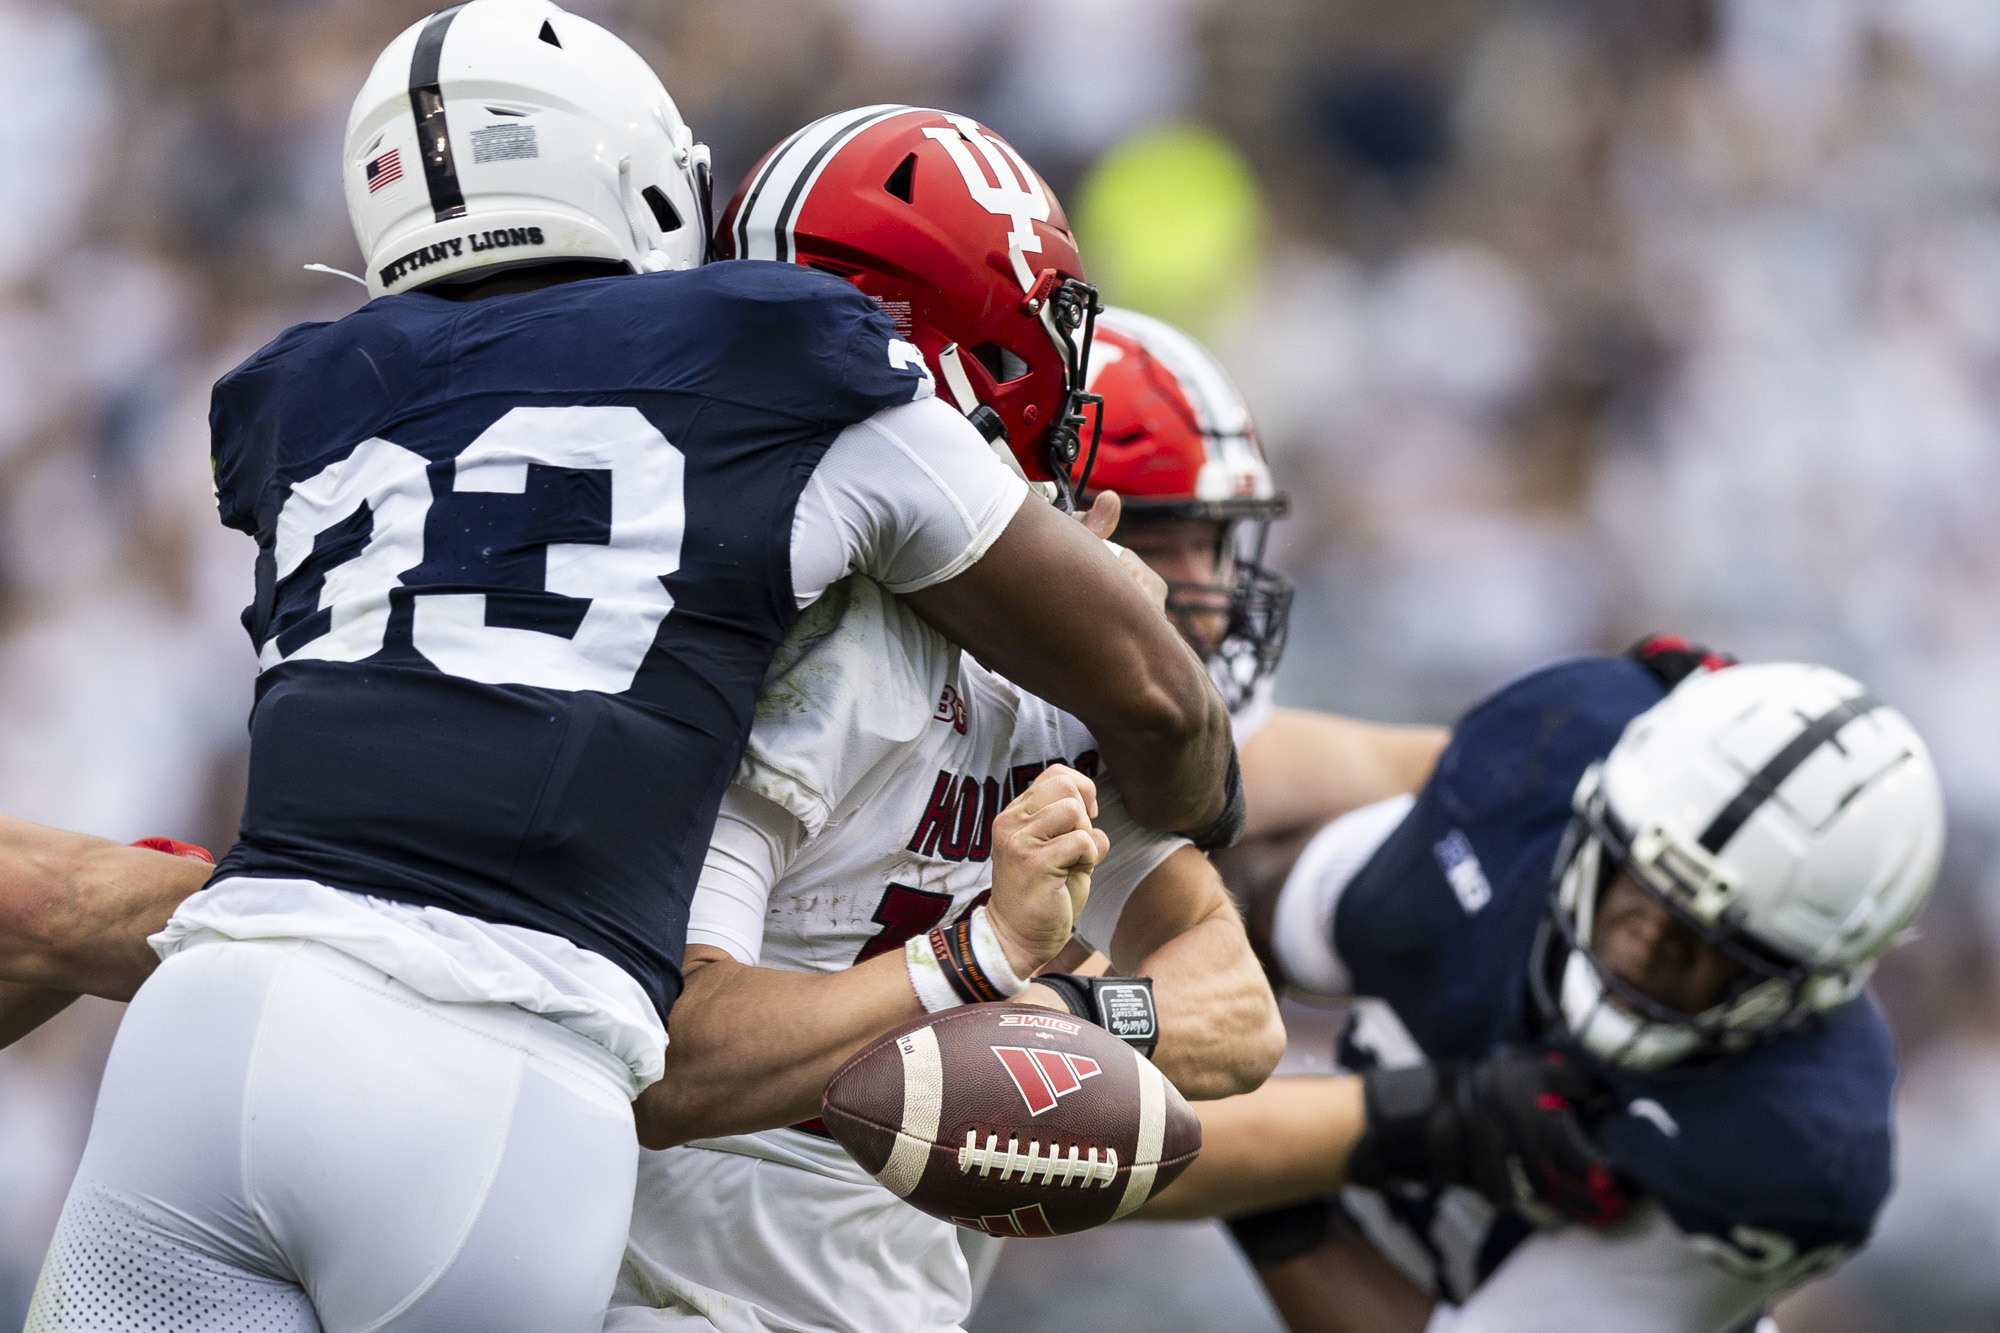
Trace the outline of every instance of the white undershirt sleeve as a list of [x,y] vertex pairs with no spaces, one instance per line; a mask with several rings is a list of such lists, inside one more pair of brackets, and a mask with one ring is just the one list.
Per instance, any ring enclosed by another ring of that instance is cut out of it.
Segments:
[[798,605],[810,605],[830,584],[852,573],[865,573],[896,593],[916,591],[957,576],[981,558],[1017,512],[1029,489],[959,412],[939,399],[926,398],[879,413],[842,431],[831,444],[799,498],[792,532],[792,577]]
[[1272,926],[1273,950],[1286,983],[1304,992],[1330,998],[1344,998],[1352,993],[1351,977],[1335,948],[1332,924],[1341,898],[1349,883],[1408,814],[1415,801],[1410,794],[1400,794],[1353,811],[1324,826],[1303,849],[1280,892]]
[[1110,845],[1107,855],[1092,873],[1090,894],[1076,922],[1073,932],[1093,949],[1108,954],[1120,918],[1137,887],[1176,850],[1189,844],[1185,838],[1146,829],[1131,819],[1116,788],[1107,778],[1098,780],[1099,814],[1093,825],[1105,832]]
[[691,905],[687,942],[719,948],[744,965],[756,966],[760,957],[765,915],[770,892],[804,842],[804,830],[798,819],[776,803],[732,783],[725,793]]
[[1619,1226],[1603,1234],[1578,1225],[1536,1234],[1521,1244],[1462,1307],[1440,1304],[1425,1333],[1538,1333],[1551,1329],[1616,1329],[1620,1333],[1734,1333],[1786,1285],[1782,1278],[1757,1278],[1733,1272],[1701,1254],[1657,1204],[1647,1202]]

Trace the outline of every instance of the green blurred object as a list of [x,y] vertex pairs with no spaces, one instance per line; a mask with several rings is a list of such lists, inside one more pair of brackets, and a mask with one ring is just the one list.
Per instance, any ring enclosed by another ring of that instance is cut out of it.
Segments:
[[1200,334],[1217,330],[1249,295],[1261,260],[1265,214],[1262,192],[1250,166],[1232,144],[1212,130],[1197,125],[1177,125],[1140,133],[1111,148],[1091,169],[1080,190],[1076,226],[1087,271],[1109,301],[1148,313]]

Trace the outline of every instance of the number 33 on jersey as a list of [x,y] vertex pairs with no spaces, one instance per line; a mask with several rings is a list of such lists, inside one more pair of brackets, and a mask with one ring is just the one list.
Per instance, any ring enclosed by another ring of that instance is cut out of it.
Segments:
[[[662,581],[678,569],[684,524],[684,456],[635,408],[627,406],[513,407],[448,463],[433,465],[420,455],[377,436],[292,489],[279,515],[276,537],[276,615],[259,657],[261,670],[295,658],[356,662],[381,652],[389,630],[392,592],[409,588],[413,648],[444,673],[484,682],[619,693],[628,689],[673,601]],[[431,467],[448,470],[449,489],[434,501]]]

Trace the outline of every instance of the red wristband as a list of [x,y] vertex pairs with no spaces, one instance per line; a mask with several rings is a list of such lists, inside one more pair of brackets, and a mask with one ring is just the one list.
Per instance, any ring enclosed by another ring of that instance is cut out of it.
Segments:
[[188,859],[200,861],[210,865],[216,864],[213,855],[205,849],[197,845],[165,837],[149,837],[137,840],[129,845],[145,848]]

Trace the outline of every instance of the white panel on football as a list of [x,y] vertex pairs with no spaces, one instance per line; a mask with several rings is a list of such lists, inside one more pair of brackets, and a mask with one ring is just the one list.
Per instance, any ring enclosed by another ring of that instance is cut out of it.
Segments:
[[942,1082],[941,1058],[935,1032],[931,1027],[920,1027],[898,1039],[904,1077],[903,1117],[889,1158],[877,1179],[899,1197],[907,1197],[920,1183],[941,1118]]
[[1165,1124],[1166,1092],[1163,1077],[1151,1062],[1134,1050],[1133,1054],[1139,1073],[1140,1101],[1140,1123],[1135,1156],[1129,1172],[1127,1189],[1117,1209],[1110,1220],[1115,1221],[1127,1215],[1144,1203],[1151,1192],[1163,1143]]

